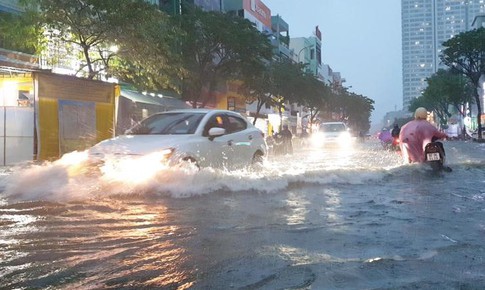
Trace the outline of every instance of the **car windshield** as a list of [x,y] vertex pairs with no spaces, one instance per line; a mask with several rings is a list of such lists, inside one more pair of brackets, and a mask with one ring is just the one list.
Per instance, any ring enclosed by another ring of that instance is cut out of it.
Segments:
[[321,124],[320,127],[320,131],[325,132],[341,132],[346,130],[346,128],[344,124],[338,123],[331,123],[327,124]]
[[130,130],[128,134],[137,135],[146,135],[159,134],[163,135],[180,134],[194,134],[205,113],[174,112],[174,113],[155,114],[145,119]]

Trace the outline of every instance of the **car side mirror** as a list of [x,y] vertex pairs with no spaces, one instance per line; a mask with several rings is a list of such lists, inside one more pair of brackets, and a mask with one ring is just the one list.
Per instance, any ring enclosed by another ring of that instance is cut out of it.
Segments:
[[209,138],[211,141],[214,140],[215,137],[218,137],[224,135],[226,131],[224,128],[216,127],[212,127],[208,132]]

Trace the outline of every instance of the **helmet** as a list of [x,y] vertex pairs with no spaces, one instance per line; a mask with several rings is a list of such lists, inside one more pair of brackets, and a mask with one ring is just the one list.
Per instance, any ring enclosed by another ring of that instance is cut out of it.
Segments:
[[426,108],[422,107],[420,107],[416,109],[415,114],[415,119],[421,119],[426,120],[427,118],[427,112]]

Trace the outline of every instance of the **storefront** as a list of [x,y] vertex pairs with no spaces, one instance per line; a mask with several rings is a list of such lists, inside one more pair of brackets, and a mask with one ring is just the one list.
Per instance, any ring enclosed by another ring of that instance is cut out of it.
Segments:
[[79,150],[83,150],[100,141],[114,136],[114,119],[115,103],[118,87],[114,84],[107,83],[23,68],[0,67],[0,165],[9,165],[38,160],[49,160],[56,159],[68,152]]

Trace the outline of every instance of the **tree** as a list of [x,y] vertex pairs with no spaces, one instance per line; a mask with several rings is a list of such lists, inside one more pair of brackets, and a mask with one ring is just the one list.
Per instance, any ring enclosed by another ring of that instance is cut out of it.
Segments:
[[256,110],[253,122],[253,125],[255,125],[258,118],[261,110],[264,105],[275,106],[276,104],[274,96],[270,93],[272,84],[271,81],[272,67],[269,65],[262,70],[251,75],[246,77],[243,81],[243,86],[244,94],[247,98],[245,100],[247,104],[251,104],[256,102]]
[[332,97],[333,93],[330,86],[329,86],[315,78],[314,76],[306,74],[304,75],[302,91],[301,92],[302,96],[300,101],[298,102],[306,107],[309,111],[309,116],[308,114],[310,124],[315,124],[318,117],[320,113],[325,107],[328,102],[328,100]]
[[179,39],[179,50],[185,75],[177,81],[180,85],[183,98],[191,103],[193,107],[205,107],[218,85],[224,84],[229,80],[245,79],[244,75],[251,74],[253,70],[260,71],[265,64],[271,59],[272,48],[266,37],[258,31],[250,21],[234,15],[212,12],[205,12],[198,9],[189,9],[186,13],[174,18],[175,24],[180,26],[185,36]]
[[339,120],[345,122],[355,131],[367,132],[370,127],[370,118],[371,114],[374,109],[374,101],[367,97],[350,92],[349,92],[347,88],[342,87],[342,88],[335,90],[329,99],[324,111],[327,115],[327,119],[331,119],[333,114],[339,114]]
[[435,105],[434,104],[429,98],[426,98],[422,96],[415,98],[410,102],[409,109],[409,111],[414,113],[417,108],[422,107],[426,108],[431,111],[432,111]]
[[244,86],[246,89],[247,103],[257,102],[256,107],[256,119],[259,114],[261,108],[265,105],[274,106],[278,108],[280,115],[285,107],[285,103],[295,103],[306,106],[310,111],[309,117],[311,123],[315,120],[322,107],[326,97],[330,92],[330,88],[323,83],[319,81],[312,75],[303,73],[304,65],[292,62],[291,60],[283,58],[270,62],[260,74],[252,74],[250,78],[244,80]]
[[482,105],[478,91],[480,85],[479,81],[481,76],[485,73],[485,28],[481,28],[466,32],[461,33],[443,43],[444,49],[440,57],[442,62],[453,70],[462,74],[468,78],[476,89],[474,91],[474,96],[478,111],[477,117],[478,131],[478,138],[482,140],[482,128],[481,123]]
[[37,17],[37,13],[33,13],[29,10],[21,14],[8,13],[0,11],[0,43],[2,47],[8,49],[30,54],[35,54],[41,51],[45,42],[43,38],[39,37],[42,35],[42,27],[38,24]]
[[[86,73],[86,78],[93,79],[103,74],[112,73],[111,64],[118,62],[120,57],[125,57],[125,64],[131,63],[140,67],[149,66],[151,62],[156,62],[160,68],[170,59],[167,47],[160,42],[160,37],[154,37],[170,30],[165,24],[168,18],[157,7],[142,0],[30,0],[30,3],[38,3],[38,20],[51,39],[57,39],[65,50],[67,56],[80,52],[78,74]],[[58,59],[64,59],[63,54]],[[147,58],[147,52],[151,52]],[[157,58],[151,59],[157,54]]]
[[428,85],[421,96],[417,100],[413,102],[409,109],[413,111],[419,107],[424,107],[436,114],[440,120],[442,124],[446,124],[448,119],[453,114],[449,111],[449,107],[452,106],[463,116],[467,113],[462,109],[466,103],[473,103],[473,87],[467,78],[450,70],[445,70],[441,69],[426,80]]
[[[131,19],[130,24],[125,26],[116,40],[120,48],[117,56],[117,60],[111,67],[109,72],[117,77],[122,81],[132,84],[140,90],[151,90],[158,91],[167,89],[175,91],[179,91],[179,84],[173,80],[184,76],[184,71],[180,64],[181,61],[177,49],[178,40],[184,36],[183,32],[176,26],[174,26],[168,15],[152,7],[143,7],[146,8],[130,15],[126,15],[127,19]],[[143,21],[138,21],[138,17],[142,17]]]
[[374,101],[367,97],[350,92],[347,89],[339,91],[341,92],[336,96],[337,100],[336,99],[337,108],[334,108],[335,111],[340,112],[341,116],[341,119],[345,121],[353,130],[367,132],[370,127],[370,118],[371,114],[374,109]]
[[[278,61],[273,63],[273,69],[271,91],[270,91],[276,103],[281,121],[283,112],[286,103],[295,103],[302,105],[306,96],[306,92],[310,92],[310,87],[315,83],[310,83],[311,79],[308,78],[314,78],[313,76],[305,74],[303,70],[304,65],[295,63],[288,59],[281,59]],[[280,122],[280,126],[282,126],[282,122]]]
[[343,111],[346,117],[347,123],[354,131],[358,131],[367,132],[370,128],[370,120],[371,114],[374,109],[374,100],[371,99],[365,96],[352,93],[349,93],[346,99],[346,104]]

